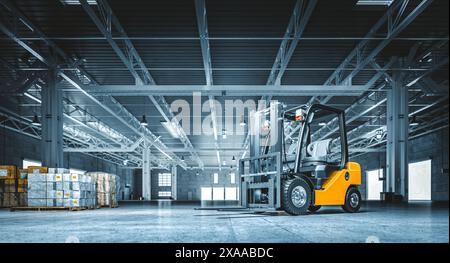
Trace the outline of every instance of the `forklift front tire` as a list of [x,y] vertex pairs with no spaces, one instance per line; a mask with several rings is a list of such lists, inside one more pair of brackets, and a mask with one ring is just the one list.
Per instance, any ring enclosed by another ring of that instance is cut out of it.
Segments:
[[346,194],[345,203],[342,207],[344,211],[351,213],[355,213],[358,212],[361,206],[361,195],[357,187],[352,186],[352,187],[349,188]]
[[292,179],[283,181],[283,186],[282,201],[283,209],[288,213],[292,215],[301,215],[307,213],[308,209],[311,205],[312,196],[312,192],[310,187],[308,183],[303,179],[299,178]]

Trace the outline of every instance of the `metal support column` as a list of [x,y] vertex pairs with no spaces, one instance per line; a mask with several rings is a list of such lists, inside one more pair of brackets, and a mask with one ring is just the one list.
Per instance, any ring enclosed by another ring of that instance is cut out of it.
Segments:
[[408,118],[408,88],[404,83],[403,78],[403,74],[399,72],[395,72],[393,77],[394,81],[391,85],[391,89],[388,90],[387,97],[387,148],[386,152],[387,172],[385,190],[385,192],[392,193],[396,195],[401,195],[402,199],[407,199],[408,189],[407,190],[408,180],[408,131],[409,127]]
[[[250,116],[249,120],[252,120],[249,124],[250,147],[249,151],[250,155],[250,157],[255,157],[260,156],[260,139],[261,117],[261,113],[256,111],[252,111],[251,113],[250,111]],[[255,173],[259,170],[255,162],[254,164],[249,167],[250,171],[248,172],[252,173]]]
[[144,200],[151,200],[151,171],[150,164],[151,166],[150,159],[150,154],[151,154],[150,150],[150,146],[147,140],[145,138],[144,140],[143,156],[142,165],[142,196]]
[[43,166],[54,167],[64,167],[63,164],[63,111],[62,90],[58,88],[57,74],[56,70],[49,67],[47,79],[47,85],[43,88],[41,93],[42,95],[41,117],[42,125],[42,162]]
[[171,169],[172,182],[171,185],[172,198],[173,200],[177,200],[177,166],[172,166]]

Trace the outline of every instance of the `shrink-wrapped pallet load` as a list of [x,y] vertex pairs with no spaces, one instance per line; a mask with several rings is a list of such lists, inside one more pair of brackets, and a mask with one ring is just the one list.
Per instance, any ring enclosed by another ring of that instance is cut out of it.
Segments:
[[88,175],[90,175],[93,181],[95,181],[97,188],[97,202],[98,206],[109,207],[117,207],[118,205],[117,193],[120,188],[120,179],[117,175],[101,172],[89,172]]
[[96,189],[95,184],[91,177],[85,174],[67,173],[63,173],[69,171],[63,168],[49,168],[49,171],[58,173],[34,173],[28,174],[28,207],[54,207],[77,208],[92,208],[96,206]]
[[26,190],[26,186],[27,182],[26,177],[23,176],[21,171],[14,165],[0,165],[0,207],[12,207],[25,206],[27,205]]

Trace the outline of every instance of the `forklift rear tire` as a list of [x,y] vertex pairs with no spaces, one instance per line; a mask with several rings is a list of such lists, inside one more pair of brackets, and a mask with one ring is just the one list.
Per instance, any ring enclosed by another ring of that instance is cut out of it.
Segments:
[[345,203],[342,207],[344,211],[351,213],[353,213],[358,212],[361,206],[361,195],[359,191],[356,187],[350,187],[347,192],[346,194]]
[[292,215],[301,215],[307,213],[308,209],[311,205],[312,195],[311,189],[308,183],[303,179],[299,178],[295,178],[290,180],[285,180],[283,183],[282,204],[285,211]]
[[321,207],[320,205],[316,206],[315,205],[311,205],[308,209],[309,211],[313,213],[319,210]]

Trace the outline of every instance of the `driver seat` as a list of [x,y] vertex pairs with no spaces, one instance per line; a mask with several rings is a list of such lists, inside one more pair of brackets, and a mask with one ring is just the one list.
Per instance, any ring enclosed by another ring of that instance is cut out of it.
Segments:
[[329,161],[328,157],[331,152],[331,139],[324,139],[326,140],[322,140],[311,143],[307,146],[306,151],[308,156],[304,157],[302,161],[304,166],[317,165],[325,165],[329,163]]

